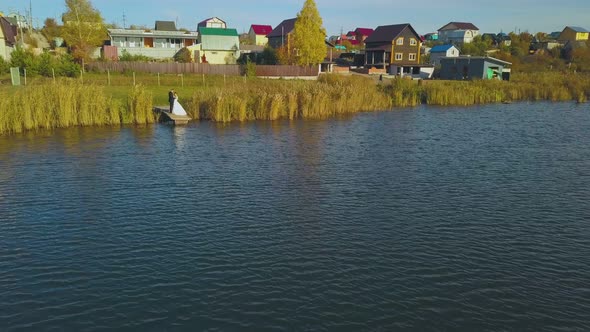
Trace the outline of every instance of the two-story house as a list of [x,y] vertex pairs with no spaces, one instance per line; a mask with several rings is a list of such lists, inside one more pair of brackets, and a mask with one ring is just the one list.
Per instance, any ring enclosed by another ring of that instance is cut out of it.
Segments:
[[206,62],[212,64],[235,64],[240,55],[239,36],[236,29],[228,28],[215,28],[199,27],[199,44],[189,49],[195,51],[195,62]]
[[373,33],[365,40],[365,67],[369,68],[373,67],[386,69],[389,73],[394,74],[413,73],[420,63],[421,38],[411,25],[407,24],[402,24],[382,26],[377,27]]
[[268,44],[268,40],[267,35],[272,32],[273,28],[269,25],[258,25],[252,24],[248,33],[249,38],[255,45],[264,46]]
[[268,41],[269,46],[276,49],[284,46],[290,49],[292,34],[295,26],[296,18],[292,18],[284,20],[278,25],[267,35]]
[[466,22],[451,22],[438,29],[438,40],[444,43],[460,44],[465,43],[471,43],[475,37],[480,34],[479,28],[477,28],[474,24]]

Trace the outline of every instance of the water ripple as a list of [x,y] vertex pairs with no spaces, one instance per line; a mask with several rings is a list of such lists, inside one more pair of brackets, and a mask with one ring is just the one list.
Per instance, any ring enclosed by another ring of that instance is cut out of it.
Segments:
[[590,223],[590,155],[587,105],[538,103],[438,109],[422,107],[404,111],[373,113],[326,121],[259,122],[225,125],[202,122],[183,128],[160,126],[141,128],[81,128],[56,130],[53,134],[0,137],[0,331],[136,329],[141,330],[296,330],[543,331],[590,331]]

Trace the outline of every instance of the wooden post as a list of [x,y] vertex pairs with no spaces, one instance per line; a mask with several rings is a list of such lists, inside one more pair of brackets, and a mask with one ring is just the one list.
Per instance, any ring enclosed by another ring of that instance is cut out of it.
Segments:
[[24,72],[24,84],[26,87],[27,83],[27,71],[25,67]]
[[53,82],[56,83],[55,71],[53,67],[52,69],[52,72]]
[[205,76],[203,72],[202,77],[202,82],[204,86],[205,84]]
[[80,76],[81,80],[81,83],[84,84],[83,71],[84,70],[80,70],[81,78]]
[[181,86],[184,87],[184,74],[181,74]]
[[224,81],[224,86],[226,83],[226,76],[224,73],[223,77]]
[[160,86],[160,74],[158,71],[157,76],[158,82],[158,86]]
[[136,75],[134,71],[133,74],[133,86],[136,86]]
[[110,70],[107,70],[107,81],[109,87],[111,85],[110,74]]

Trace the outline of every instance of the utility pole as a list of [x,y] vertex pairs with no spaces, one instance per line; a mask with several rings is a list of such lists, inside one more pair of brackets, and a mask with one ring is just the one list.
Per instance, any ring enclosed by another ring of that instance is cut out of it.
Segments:
[[126,29],[126,15],[124,10],[123,13],[123,28]]
[[29,28],[32,32],[33,28],[33,19],[32,4],[32,0],[30,0],[29,3]]

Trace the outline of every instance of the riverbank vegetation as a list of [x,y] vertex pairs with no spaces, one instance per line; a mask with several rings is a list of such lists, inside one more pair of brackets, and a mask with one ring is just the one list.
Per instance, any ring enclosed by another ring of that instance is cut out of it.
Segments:
[[558,72],[539,73],[515,74],[511,82],[493,81],[416,81],[401,79],[386,79],[381,82],[374,78],[362,76],[323,75],[316,81],[292,80],[273,80],[252,78],[192,75],[193,76],[137,74],[112,74],[107,78],[105,74],[89,73],[77,78],[65,78],[57,79],[38,77],[30,80],[26,87],[12,87],[6,84],[0,85],[0,135],[38,128],[57,128],[73,126],[139,124],[150,124],[156,120],[152,111],[153,105],[167,105],[167,91],[174,87],[179,94],[181,102],[193,118],[223,122],[257,120],[298,119],[322,119],[343,114],[365,111],[388,110],[398,107],[409,107],[421,104],[436,105],[467,105],[527,100],[569,101],[586,102],[590,96],[590,75],[584,73]]
[[93,126],[154,123],[155,118],[152,111],[152,95],[145,88],[138,86],[130,89],[128,97],[124,100],[114,98],[102,87],[63,80],[56,84],[47,84],[30,86],[8,92],[0,93],[0,134],[18,133],[27,130],[46,128],[63,128],[75,126]]

